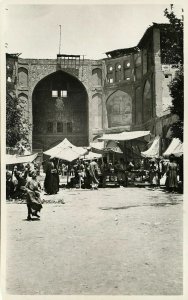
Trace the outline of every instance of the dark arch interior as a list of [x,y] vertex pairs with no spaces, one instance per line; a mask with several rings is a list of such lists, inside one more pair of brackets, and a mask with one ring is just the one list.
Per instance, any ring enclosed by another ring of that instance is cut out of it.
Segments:
[[45,150],[57,144],[65,138],[66,138],[75,145],[80,146],[88,146],[88,97],[85,88],[79,80],[72,76],[62,71],[58,71],[43,79],[38,83],[34,90],[33,95],[33,149],[41,149]]

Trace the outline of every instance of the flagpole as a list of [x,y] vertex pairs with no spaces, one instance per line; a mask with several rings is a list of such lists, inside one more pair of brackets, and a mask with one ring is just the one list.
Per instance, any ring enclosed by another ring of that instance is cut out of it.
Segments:
[[59,44],[59,54],[61,54],[61,25],[59,25],[60,29],[60,33]]

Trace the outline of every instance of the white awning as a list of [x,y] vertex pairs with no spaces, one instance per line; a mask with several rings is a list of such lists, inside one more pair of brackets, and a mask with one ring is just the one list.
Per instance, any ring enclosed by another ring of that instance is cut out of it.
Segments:
[[124,132],[116,134],[105,134],[100,138],[97,139],[99,140],[109,140],[124,141],[136,139],[141,137],[146,136],[150,134],[150,131],[134,131],[130,132]]
[[183,155],[183,143],[177,138],[173,138],[172,142],[171,143],[167,149],[164,153],[163,156],[167,157],[171,155],[172,154],[173,154],[178,157],[182,155]]
[[99,150],[103,150],[105,145],[104,142],[105,141],[101,141],[99,142],[94,142],[90,143],[90,147],[92,147],[94,149]]
[[7,153],[6,158],[6,164],[9,165],[14,164],[18,164],[29,163],[35,160],[38,154],[37,152],[36,154],[23,156],[12,155],[8,155]]
[[51,156],[53,159],[53,157],[67,161],[71,162],[72,161],[87,153],[88,151],[82,147],[77,147],[72,144],[65,138],[63,141],[56,146],[44,152],[44,154]]
[[62,149],[58,151],[52,155],[51,154],[51,158],[56,158],[66,161],[71,162],[79,158],[81,155],[72,148],[69,145],[69,147]]
[[95,153],[91,151],[92,152],[90,152],[87,154],[81,157],[85,160],[89,160],[102,158],[102,154]]
[[158,136],[156,136],[150,148],[147,150],[143,152],[141,152],[141,154],[143,157],[154,158],[158,158],[159,156],[159,149],[160,137]]

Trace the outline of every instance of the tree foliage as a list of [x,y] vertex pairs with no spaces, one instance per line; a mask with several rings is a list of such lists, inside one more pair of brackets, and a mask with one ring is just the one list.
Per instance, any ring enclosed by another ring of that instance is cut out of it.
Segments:
[[17,97],[12,92],[11,95],[7,92],[6,101],[6,145],[9,147],[15,147],[17,143],[23,140],[27,142],[28,142],[28,135],[29,125],[27,121],[23,117],[23,110],[21,106]]
[[170,24],[169,23],[167,27],[166,24],[162,24],[161,42],[162,50],[162,63],[172,64],[183,65],[183,20],[177,17],[176,16],[173,10],[173,4],[170,13],[168,9],[165,9],[164,14],[168,19]]
[[7,80],[6,85],[6,143],[7,147],[15,147],[15,145],[17,149],[17,144],[28,144],[28,137],[30,126],[29,121],[24,116],[25,110],[25,105],[24,101],[16,96],[15,91],[15,87],[17,80],[15,69],[16,69],[16,63],[18,59],[19,54],[6,54],[7,67],[6,70],[6,76]]
[[163,39],[163,43],[165,46],[165,56],[169,63],[175,64],[178,69],[174,78],[169,86],[170,90],[170,94],[172,98],[172,102],[171,111],[172,113],[177,115],[179,119],[176,123],[173,124],[172,129],[173,133],[173,137],[179,138],[183,142],[183,133],[184,111],[184,81],[183,58],[183,19],[178,18],[175,14],[173,10],[173,5],[171,5],[171,11],[165,8],[164,14],[168,19],[170,23],[170,28],[168,37],[166,33],[166,39]]

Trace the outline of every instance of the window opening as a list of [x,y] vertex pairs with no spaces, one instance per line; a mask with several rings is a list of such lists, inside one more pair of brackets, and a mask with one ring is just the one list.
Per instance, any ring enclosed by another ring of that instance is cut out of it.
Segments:
[[52,133],[53,131],[53,122],[47,122],[47,131],[48,133]]
[[73,129],[72,131],[72,122],[68,122],[67,125],[67,131],[68,133],[72,133]]
[[56,90],[52,90],[52,97],[58,97],[58,91]]
[[62,97],[66,98],[67,96],[67,90],[61,90],[61,94],[60,92],[61,97]]
[[63,122],[57,122],[57,132],[63,132]]

